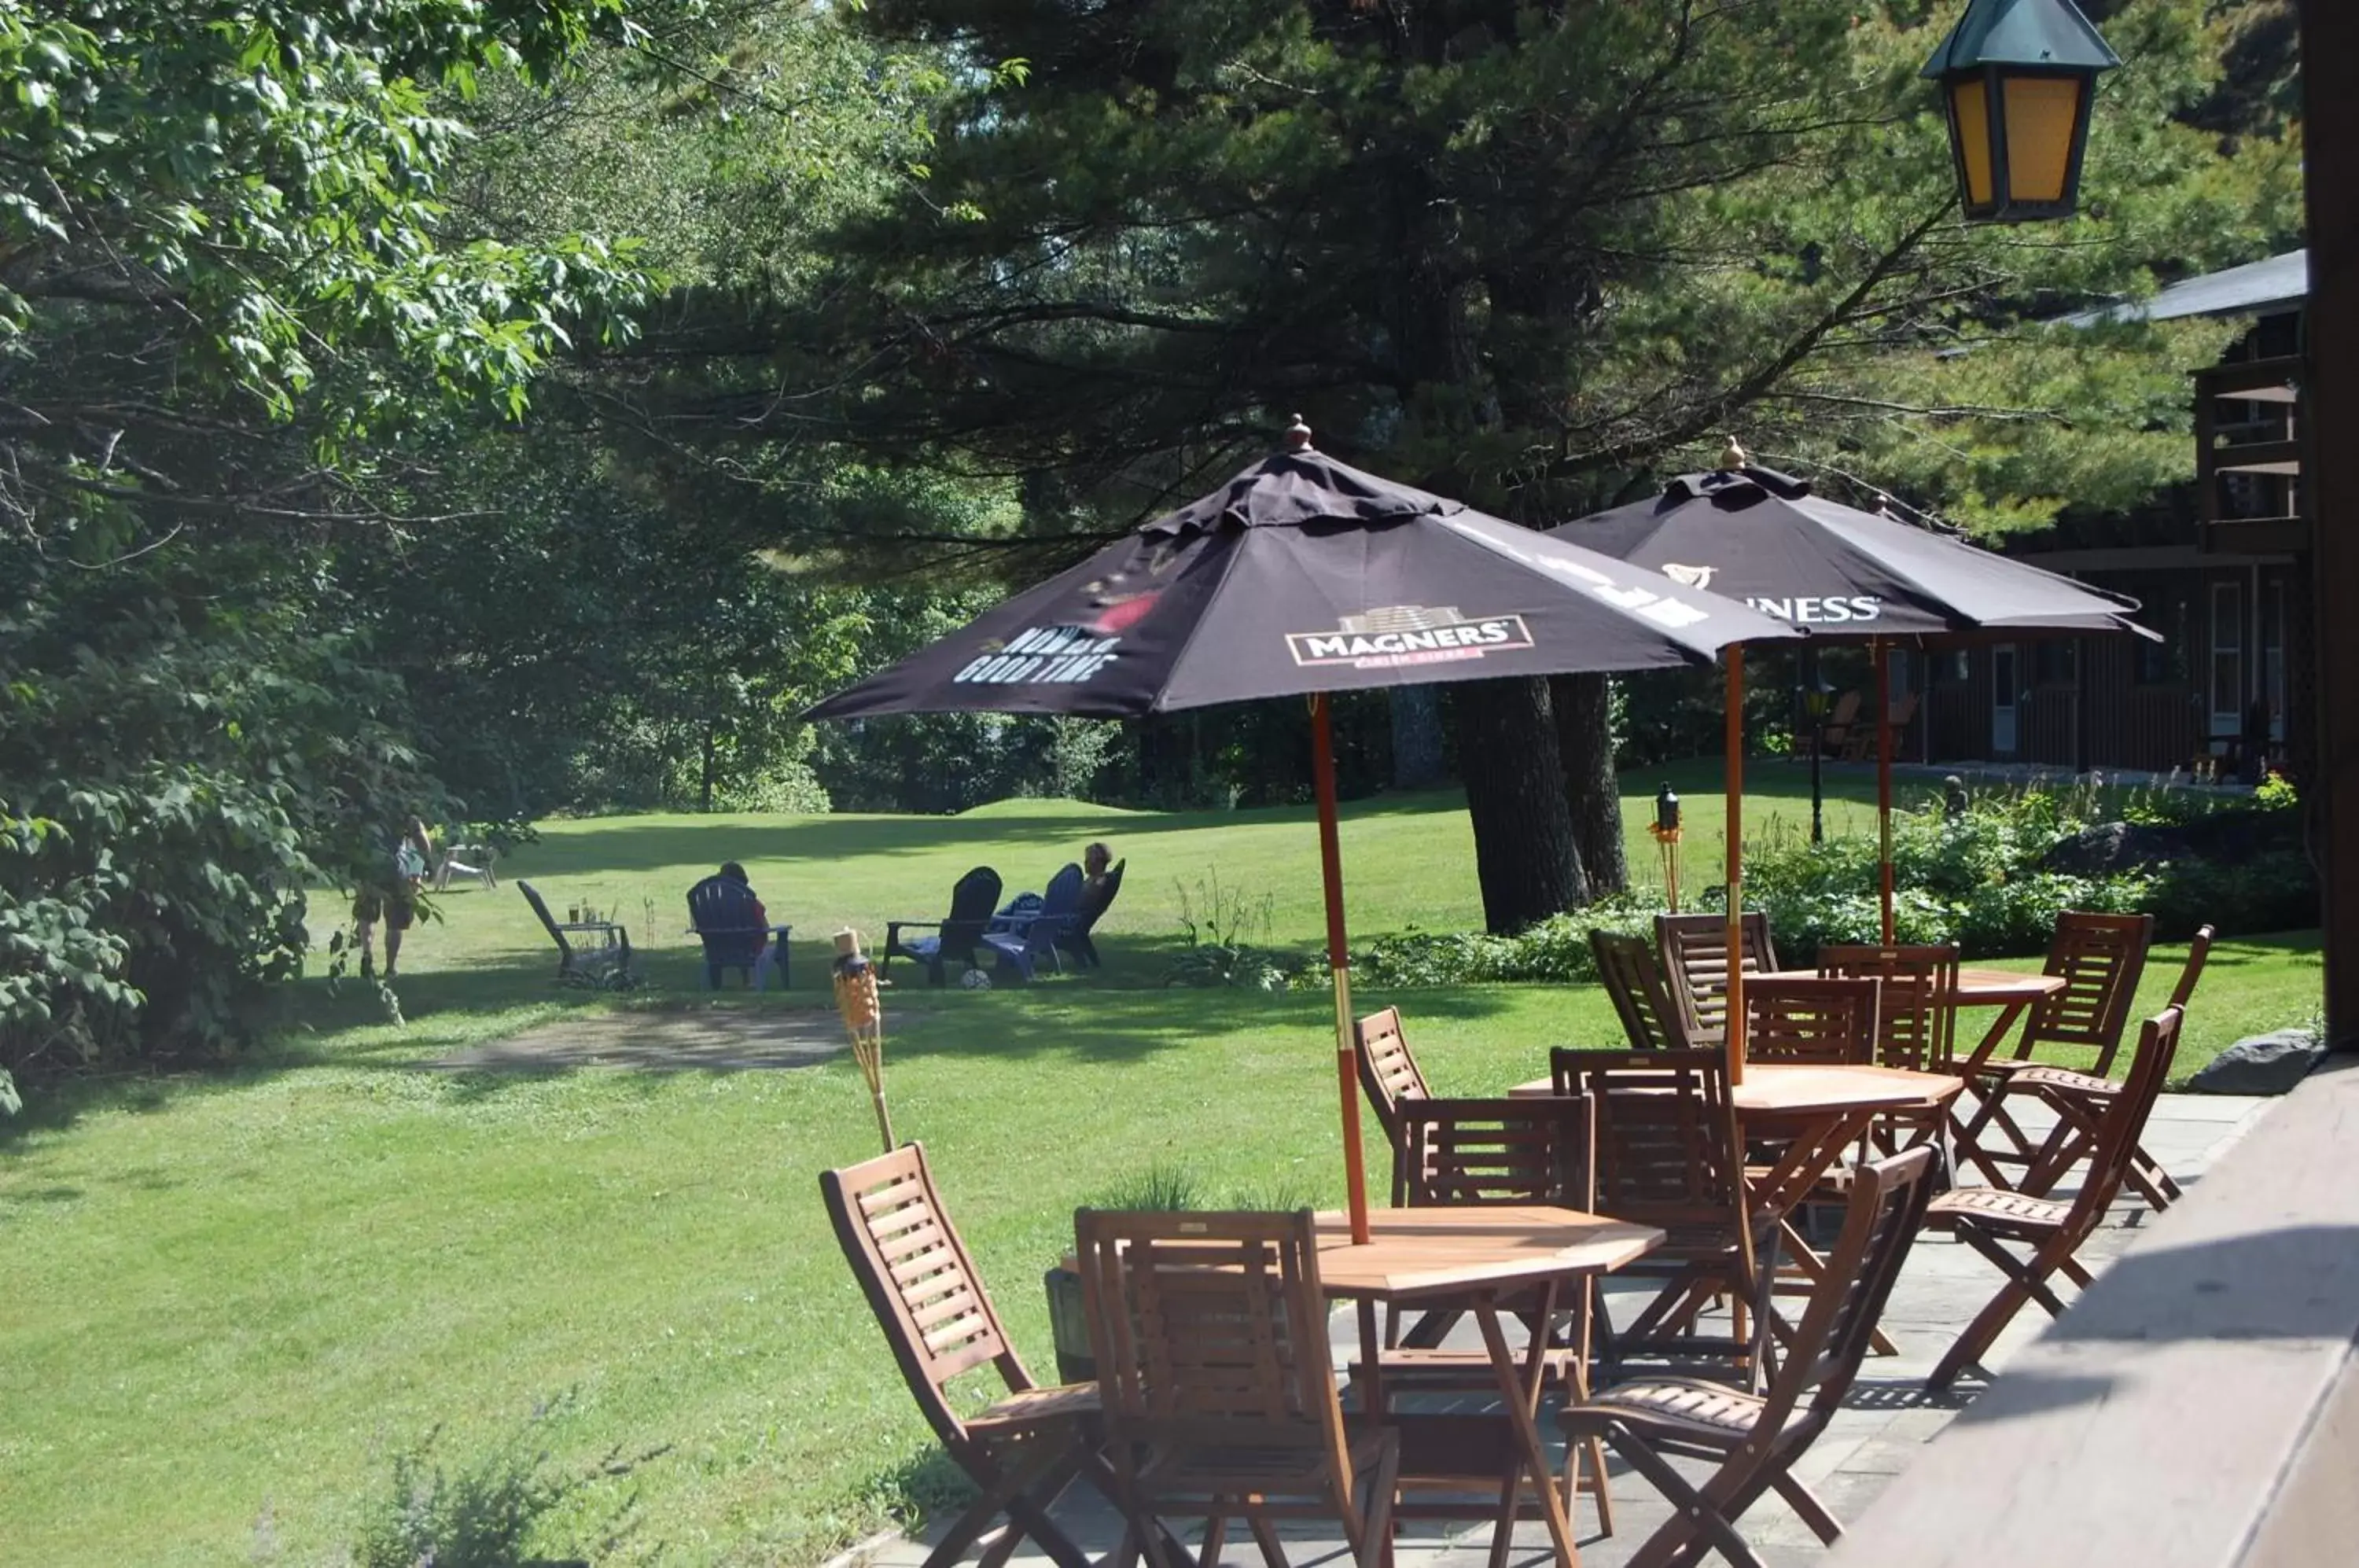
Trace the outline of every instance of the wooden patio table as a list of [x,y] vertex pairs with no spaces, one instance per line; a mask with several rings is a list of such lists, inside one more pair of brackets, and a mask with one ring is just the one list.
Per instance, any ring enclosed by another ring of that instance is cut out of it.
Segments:
[[[2063,976],[1994,969],[1961,967],[1951,1005],[1958,1008],[1998,1008],[1998,1013],[1971,1053],[1954,1067],[1959,1075],[1970,1078],[1994,1053],[2029,1008],[2041,1000],[2064,989],[2068,982]],[[1776,971],[1772,978],[1817,978],[1815,968]]]
[[1384,1410],[1379,1306],[1455,1307],[1470,1312],[1480,1328],[1500,1393],[1505,1421],[1490,1416],[1397,1411],[1388,1419],[1401,1430],[1404,1480],[1473,1479],[1503,1486],[1500,1504],[1451,1511],[1497,1519],[1491,1562],[1504,1562],[1523,1481],[1529,1480],[1561,1568],[1575,1568],[1579,1556],[1536,1421],[1546,1374],[1546,1335],[1536,1332],[1520,1364],[1509,1347],[1501,1322],[1502,1301],[1513,1297],[1523,1307],[1539,1291],[1538,1323],[1546,1323],[1559,1283],[1608,1273],[1661,1245],[1663,1232],[1571,1209],[1545,1206],[1484,1205],[1388,1209],[1370,1213],[1370,1240],[1354,1246],[1345,1213],[1318,1214],[1320,1281],[1326,1295],[1356,1303],[1366,1410]]
[[[1778,1158],[1767,1169],[1747,1168],[1746,1177],[1749,1200],[1777,1218],[1783,1249],[1795,1268],[1814,1286],[1824,1275],[1824,1260],[1791,1224],[1791,1216],[1845,1149],[1857,1144],[1878,1116],[1896,1111],[1929,1111],[1949,1107],[1965,1085],[1962,1077],[1948,1073],[1926,1073],[1876,1066],[1747,1062],[1742,1082],[1731,1085],[1731,1099],[1746,1137],[1778,1145]],[[1551,1080],[1543,1079],[1518,1085],[1509,1092],[1516,1097],[1550,1095],[1555,1091]],[[1879,1328],[1873,1337],[1878,1355],[1895,1355],[1897,1349]]]

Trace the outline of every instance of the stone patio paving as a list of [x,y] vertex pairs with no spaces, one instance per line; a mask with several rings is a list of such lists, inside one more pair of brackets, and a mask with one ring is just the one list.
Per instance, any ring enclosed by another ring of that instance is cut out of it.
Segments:
[[[1929,1396],[1922,1381],[1958,1332],[1996,1289],[2000,1279],[1985,1261],[1960,1244],[1930,1236],[1915,1246],[1882,1321],[1900,1354],[1869,1359],[1836,1419],[1795,1468],[1839,1519],[1853,1519],[1971,1399],[1979,1383],[1968,1377],[1950,1397]],[[2160,1098],[2144,1144],[2183,1184],[2192,1185],[2229,1145],[2250,1131],[2275,1101],[2169,1094]],[[1591,1568],[1620,1568],[1669,1514],[1659,1497],[1616,1461],[1612,1471],[1616,1534],[1602,1537],[1593,1501],[1584,1496],[1574,1520],[1582,1562]],[[1488,1559],[1489,1525],[1418,1522],[1403,1527],[1396,1555],[1401,1568],[1480,1568]],[[1772,1568],[1818,1563],[1826,1554],[1808,1528],[1773,1495],[1753,1507],[1739,1528]],[[1116,1517],[1092,1492],[1076,1486],[1058,1508],[1057,1517],[1093,1556],[1107,1552],[1120,1534]],[[2147,1214],[2135,1202],[2117,1205],[2105,1229],[2081,1256],[2095,1268],[2136,1244]],[[831,1568],[919,1568],[927,1552],[923,1541],[893,1538],[857,1552]],[[1349,1562],[1336,1534],[1313,1529],[1285,1533],[1294,1568]],[[2017,1317],[1990,1357],[1994,1371],[2049,1321],[2035,1305]],[[1517,1527],[1511,1561],[1519,1565],[1546,1563],[1549,1557],[1545,1531],[1536,1520]],[[1259,1563],[1250,1539],[1234,1530],[1223,1560],[1231,1564]],[[1357,1345],[1348,1312],[1337,1318],[1333,1335],[1339,1357]],[[1020,1568],[1051,1568],[1047,1557],[1026,1550],[1011,1559]],[[1552,1412],[1543,1412],[1543,1431],[1554,1433]],[[1707,1467],[1681,1466],[1699,1477]]]

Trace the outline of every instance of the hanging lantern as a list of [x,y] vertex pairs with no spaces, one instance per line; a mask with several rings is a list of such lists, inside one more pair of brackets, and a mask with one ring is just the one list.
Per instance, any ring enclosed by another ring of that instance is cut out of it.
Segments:
[[1965,215],[1971,221],[2017,222],[2068,217],[2074,212],[2096,77],[2121,61],[2071,0],[1971,0],[1966,12],[1920,73],[1940,83]]

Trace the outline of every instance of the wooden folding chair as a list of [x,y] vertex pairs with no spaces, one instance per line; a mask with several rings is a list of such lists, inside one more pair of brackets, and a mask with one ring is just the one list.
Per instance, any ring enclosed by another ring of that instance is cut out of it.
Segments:
[[[1557,1095],[1546,1098],[1407,1099],[1401,1103],[1397,1169],[1409,1174],[1399,1199],[1404,1206],[1555,1205],[1590,1212],[1595,1203],[1593,1105],[1583,1095]],[[1487,1348],[1445,1349],[1438,1342],[1460,1312],[1428,1312],[1403,1345],[1381,1353],[1381,1385],[1389,1392],[1496,1392],[1495,1372]],[[1513,1309],[1542,1343],[1529,1347],[1547,1382],[1557,1383],[1573,1399],[1587,1390],[1592,1297],[1585,1280],[1577,1300],[1560,1301],[1551,1285]],[[1614,1526],[1601,1446],[1589,1445],[1588,1484],[1597,1496],[1602,1529],[1610,1536]],[[1583,1484],[1579,1448],[1567,1455],[1564,1496],[1569,1511]],[[1503,1514],[1516,1506],[1513,1489],[1502,1497]],[[1364,1372],[1355,1361],[1351,1377],[1360,1383]]]
[[1745,1046],[1748,1062],[1819,1065],[1868,1065],[1874,1062],[1878,1037],[1881,982],[1874,978],[1767,977],[1747,984],[1745,992],[1747,1023]]
[[[1431,1091],[1408,1042],[1397,1008],[1389,1007],[1356,1020],[1357,1068],[1361,1086],[1386,1138],[1397,1145],[1398,1103],[1405,1097],[1429,1098]],[[1397,1205],[1401,1202],[1397,1179],[1394,1201]]]
[[[1551,1077],[1558,1095],[1585,1094],[1594,1103],[1597,1214],[1665,1230],[1664,1245],[1615,1272],[1615,1279],[1660,1280],[1656,1295],[1624,1331],[1614,1328],[1602,1296],[1597,1306],[1603,1360],[1610,1376],[1631,1356],[1743,1359],[1758,1371],[1766,1344],[1769,1284],[1776,1257],[1776,1216],[1755,1214],[1748,1198],[1724,1053],[1716,1048],[1630,1051],[1597,1051],[1552,1049]],[[1733,1299],[1733,1334],[1725,1340],[1698,1334],[1695,1321],[1705,1301],[1719,1294]]]
[[[1933,1150],[1919,1148],[1862,1168],[1850,1195],[1843,1230],[1777,1377],[1764,1395],[1712,1382],[1655,1377],[1613,1387],[1563,1413],[1562,1425],[1570,1443],[1602,1436],[1672,1503],[1672,1516],[1630,1559],[1631,1568],[1695,1563],[1714,1550],[1740,1568],[1760,1568],[1762,1560],[1736,1530],[1736,1521],[1765,1492],[1776,1490],[1825,1543],[1839,1538],[1843,1528],[1794,1473],[1792,1467],[1831,1421],[1854,1378],[1927,1206]],[[1674,1456],[1719,1461],[1719,1468],[1700,1485],[1691,1483],[1668,1462]]]
[[1217,1563],[1226,1519],[1243,1517],[1271,1568],[1287,1563],[1272,1521],[1298,1517],[1335,1520],[1359,1568],[1377,1568],[1388,1556],[1399,1452],[1397,1432],[1372,1423],[1346,1429],[1336,1388],[1310,1214],[1125,1213],[1082,1210],[1076,1214],[1077,1256],[1118,1496],[1130,1525],[1110,1568],[1133,1568],[1142,1549],[1155,1568],[1194,1568],[1164,1541],[1160,1522],[1172,1517],[1206,1519],[1201,1563]]
[[1697,1021],[1684,994],[1675,988],[1655,953],[1641,938],[1593,930],[1589,939],[1598,964],[1600,979],[1633,1047],[1643,1050],[1686,1049],[1696,1043]]
[[[1656,916],[1657,942],[1664,967],[1697,1028],[1698,1037],[1720,1038],[1724,1033],[1726,1007],[1726,920],[1723,914],[1699,913]],[[1752,910],[1741,916],[1739,969],[1745,975],[1777,971],[1779,967],[1766,913]]]
[[[2049,1193],[2074,1166],[2093,1150],[2103,1116],[2123,1091],[2124,1085],[2101,1076],[2042,1064],[2016,1073],[2007,1080],[2010,1094],[2035,1094],[2057,1115],[2057,1122],[2019,1185],[2019,1190],[2039,1196]],[[2126,1182],[2158,1214],[2184,1194],[2177,1182],[2142,1144],[2134,1149]],[[2195,989],[2213,941],[2214,928],[2207,924],[2198,931],[2168,1005],[2184,1011]]]
[[[1027,1536],[1062,1568],[1092,1568],[1088,1556],[1049,1519],[1048,1509],[1078,1475],[1112,1495],[1114,1477],[1098,1451],[1099,1389],[1093,1385],[1038,1386],[1011,1345],[959,1235],[942,1209],[921,1144],[911,1143],[886,1155],[820,1175],[821,1188],[840,1244],[888,1339],[906,1382],[950,1457],[973,1480],[981,1494],[954,1519],[926,1560],[926,1568],[949,1568],[1003,1514],[1009,1522],[984,1549],[981,1568],[998,1568]],[[945,1391],[951,1379],[988,1365],[998,1372],[1006,1394],[980,1411],[963,1416]]]
[[[1959,963],[1957,949],[1951,945],[1869,945],[1825,944],[1819,950],[1819,974],[1832,978],[1874,978],[1882,984],[1875,1061],[1882,1066],[1909,1071],[1949,1072],[1953,1064]],[[1949,1118],[1946,1108],[1917,1113],[1895,1113],[1879,1118],[1873,1138],[1886,1154],[1919,1144],[1944,1146],[1933,1179],[1937,1186],[1947,1185],[1948,1171],[1944,1132]]]
[[2066,987],[2036,1004],[2012,1059],[1969,1062],[1959,1067],[1980,1103],[1957,1131],[1957,1158],[1973,1165],[1994,1186],[2011,1186],[2001,1166],[2029,1170],[2038,1153],[2006,1105],[2010,1078],[2034,1065],[2033,1053],[2042,1046],[2071,1046],[2095,1050],[2094,1075],[2106,1077],[2120,1043],[2152,940],[2153,917],[2069,911],[2060,917],[2043,973],[2066,979]]
[[1928,1210],[1926,1226],[1956,1236],[2005,1273],[2006,1281],[1940,1362],[1927,1383],[1933,1389],[1947,1388],[1964,1367],[1978,1361],[2027,1302],[2037,1301],[2052,1315],[2060,1315],[2064,1306],[2049,1281],[2056,1273],[2084,1288],[2092,1279],[2075,1254],[2101,1224],[2128,1173],[2144,1127],[2176,1054],[2183,1012],[2174,1005],[2145,1024],[2123,1089],[2103,1115],[2083,1185],[2070,1203],[1998,1188],[1958,1188],[1936,1197]]

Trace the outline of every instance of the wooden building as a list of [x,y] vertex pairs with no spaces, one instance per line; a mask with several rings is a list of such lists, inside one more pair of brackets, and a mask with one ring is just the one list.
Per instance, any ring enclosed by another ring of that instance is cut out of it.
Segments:
[[2299,456],[2307,256],[2300,251],[2185,281],[2134,309],[2154,319],[2199,315],[2251,316],[2255,324],[2222,364],[2196,377],[2198,479],[2131,517],[2074,517],[2005,546],[2008,554],[2136,598],[2161,644],[2125,637],[2047,638],[1895,659],[1894,687],[1920,698],[1899,755],[1926,761],[1995,761],[2071,768],[2183,769],[2253,779],[2264,765],[2302,767],[2310,732],[2308,528]]

